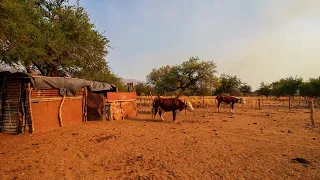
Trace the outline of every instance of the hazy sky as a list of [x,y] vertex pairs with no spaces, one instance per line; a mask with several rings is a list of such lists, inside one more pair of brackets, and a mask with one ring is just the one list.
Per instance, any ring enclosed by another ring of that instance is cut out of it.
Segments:
[[246,82],[256,89],[262,81],[267,82],[275,81],[281,78],[298,75],[306,80],[311,77],[320,77],[320,0],[80,0],[80,4],[86,9],[97,28],[101,32],[110,40],[114,50],[110,50],[107,60],[113,72],[122,77],[145,80],[147,75],[153,69],[165,65],[175,65],[187,60],[191,56],[198,56],[201,60],[214,61],[218,67],[218,75],[225,73],[238,76],[242,81]]

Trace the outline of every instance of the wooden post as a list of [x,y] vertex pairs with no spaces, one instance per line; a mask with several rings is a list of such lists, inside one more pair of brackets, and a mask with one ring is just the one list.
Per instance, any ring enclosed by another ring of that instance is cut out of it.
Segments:
[[62,107],[65,99],[65,95],[64,95],[61,102],[60,107],[59,105],[59,110],[58,115],[60,127],[63,127],[62,112]]
[[102,104],[101,109],[102,107],[102,120],[106,120],[107,119],[106,104],[107,99],[104,97],[103,96]]
[[271,108],[272,107],[271,104],[272,99],[269,97],[268,102],[269,100],[269,107]]
[[258,101],[259,111],[261,108],[261,101],[259,97]]
[[256,107],[258,104],[258,99],[256,99],[255,104]]
[[[85,102],[86,104],[85,99],[85,91],[82,98],[82,121],[85,122]],[[86,86],[85,88],[84,86],[84,92],[85,90]]]
[[311,122],[313,127],[315,127],[314,116],[314,104],[313,97],[310,101],[310,116]]
[[29,113],[31,124],[31,132],[33,135],[34,131],[34,125],[32,113],[32,108],[31,104],[32,105],[31,101],[32,101],[31,97],[32,91],[31,87],[31,83],[28,83],[27,85],[28,101],[29,109]]
[[289,96],[289,109],[291,109],[291,96]]
[[26,119],[25,106],[25,102],[24,101],[20,101],[21,103],[22,108],[21,106],[22,112],[22,124],[20,126],[21,130],[20,128],[21,131],[19,132],[25,133]]
[[84,112],[84,122],[87,122],[87,113],[88,109],[87,111],[88,99],[88,89],[87,88],[89,87],[85,87],[84,91],[85,89],[85,95],[84,93],[85,97]]
[[202,96],[203,100],[203,108],[205,106],[204,97],[205,96]]

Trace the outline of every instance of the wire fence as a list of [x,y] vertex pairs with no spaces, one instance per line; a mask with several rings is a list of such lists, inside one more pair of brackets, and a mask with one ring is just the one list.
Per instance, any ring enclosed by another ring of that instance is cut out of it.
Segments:
[[[258,96],[248,96],[246,97],[241,97],[245,100],[245,104],[241,106],[246,106],[250,108],[260,109],[265,108],[263,109],[270,108],[289,108],[289,102],[290,104],[290,108],[309,108],[309,102],[310,98],[298,96],[292,97],[291,96],[289,101],[289,97],[267,97],[269,98]],[[179,99],[186,102],[188,101],[191,102],[194,107],[206,108],[207,107],[217,107],[217,102],[215,98],[217,96],[181,96]],[[137,105],[140,106],[152,106],[152,101],[158,96],[138,96],[137,99]],[[320,98],[314,98],[314,104],[315,108],[320,108]],[[174,97],[172,96],[163,96],[161,97],[167,98]],[[224,103],[221,105],[225,105]]]

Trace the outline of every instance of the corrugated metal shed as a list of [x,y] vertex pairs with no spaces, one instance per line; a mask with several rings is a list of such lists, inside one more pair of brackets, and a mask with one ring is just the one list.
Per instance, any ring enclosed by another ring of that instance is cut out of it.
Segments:
[[19,121],[22,117],[21,113],[20,112],[20,105],[21,85],[21,80],[8,78],[5,96],[5,100],[3,126],[3,132],[10,133],[17,133],[19,122]]
[[[0,72],[0,84],[1,88],[0,95],[0,132],[11,133],[34,132],[38,132],[50,130],[57,128],[87,121],[88,117],[93,110],[93,115],[98,115],[98,119],[92,118],[96,120],[100,119],[103,120],[107,119],[106,108],[107,92],[116,91],[117,87],[110,86],[106,83],[93,82],[84,80],[78,80],[74,78],[65,80],[63,77],[46,77],[49,84],[43,90],[40,85],[35,89],[35,80],[33,76],[25,73],[6,73]],[[123,102],[135,101],[135,94],[118,93],[116,94],[110,95],[110,103],[115,102],[122,104],[125,108],[127,105]],[[68,90],[77,93],[73,94],[66,93]],[[81,89],[81,82],[85,85]],[[90,92],[92,90],[100,90],[98,91]],[[68,87],[63,86],[68,83]],[[59,81],[61,83],[54,84]],[[75,82],[75,86],[71,85]],[[88,100],[88,93],[90,98]]]

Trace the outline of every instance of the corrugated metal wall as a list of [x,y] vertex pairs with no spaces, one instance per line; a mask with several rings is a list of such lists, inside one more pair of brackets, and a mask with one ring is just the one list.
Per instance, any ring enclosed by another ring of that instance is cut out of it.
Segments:
[[[61,100],[62,97],[59,93],[59,89],[48,89],[46,90],[32,90],[31,99],[32,97],[32,102],[35,102],[37,100],[45,101],[56,100]],[[82,88],[74,97],[72,96],[67,96],[66,99],[81,99],[83,97],[84,93],[84,88]]]
[[[59,119],[59,108],[63,98],[59,93],[59,89],[49,89],[47,90],[32,90],[31,97],[31,105],[32,117],[34,124],[34,132],[46,132],[55,129],[60,128]],[[83,121],[84,111],[83,101],[84,95],[84,88],[82,88],[81,91],[76,94],[76,96],[66,96],[61,110],[63,126],[68,126],[84,122]]]
[[17,133],[18,131],[19,120],[21,119],[22,121],[22,115],[20,112],[20,106],[21,86],[21,79],[14,79],[9,77],[7,81],[7,85],[5,91],[5,100],[3,112],[3,117],[2,132],[9,133]]
[[4,124],[3,120],[4,110],[5,96],[4,96],[6,84],[6,82],[5,84],[6,79],[4,72],[2,75],[1,73],[0,80],[0,132],[4,131],[3,130],[3,122]]

